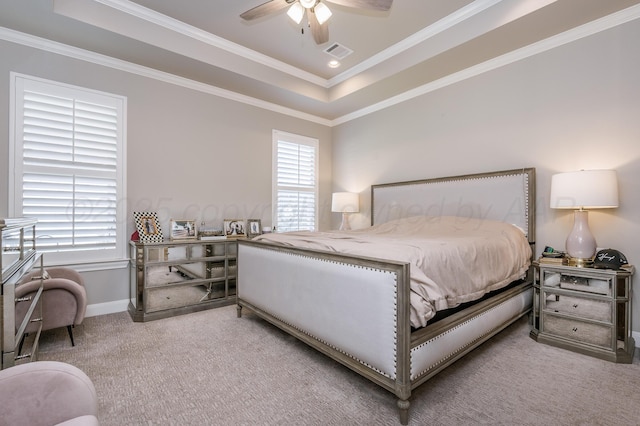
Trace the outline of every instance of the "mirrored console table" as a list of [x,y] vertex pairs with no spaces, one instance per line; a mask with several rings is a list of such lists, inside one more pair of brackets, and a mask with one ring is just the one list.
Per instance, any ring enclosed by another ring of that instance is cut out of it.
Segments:
[[134,321],[148,321],[227,305],[235,303],[236,287],[236,262],[237,244],[234,239],[209,241],[193,240],[167,240],[161,243],[130,242],[130,294],[129,313]]
[[[0,231],[1,255],[0,259],[1,279],[0,304],[0,346],[2,358],[0,362],[0,369],[8,368],[17,364],[32,361],[37,359],[39,340],[42,327],[42,311],[40,302],[43,290],[43,267],[42,256],[36,252],[35,237],[35,230],[36,220],[25,218],[12,218],[10,219],[0,219]],[[15,298],[16,287],[21,284],[22,276],[37,268],[41,271],[37,276],[39,286],[34,296],[22,298]],[[27,347],[23,348],[23,338],[26,329],[30,322],[39,323],[36,333],[31,333]],[[19,307],[27,313],[21,323],[17,324],[15,313],[17,304],[24,304]]]

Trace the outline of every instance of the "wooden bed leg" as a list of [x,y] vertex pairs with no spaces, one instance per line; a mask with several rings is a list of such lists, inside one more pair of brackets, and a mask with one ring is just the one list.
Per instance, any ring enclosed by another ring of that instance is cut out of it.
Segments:
[[397,404],[399,409],[400,419],[400,423],[403,425],[408,425],[408,418],[410,402],[408,400],[398,399]]
[[236,307],[237,311],[237,318],[241,318],[242,312],[242,306],[238,304]]

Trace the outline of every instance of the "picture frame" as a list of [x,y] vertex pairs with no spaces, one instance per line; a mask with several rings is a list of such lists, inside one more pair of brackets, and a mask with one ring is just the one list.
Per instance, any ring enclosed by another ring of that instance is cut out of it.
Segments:
[[133,214],[135,223],[139,236],[139,241],[143,243],[162,242],[164,238],[157,214],[156,212],[142,211],[144,212],[134,212]]
[[197,237],[196,220],[170,219],[170,239],[173,240],[196,239]]
[[246,237],[246,225],[244,219],[224,219],[223,224],[224,222],[224,231],[227,238],[237,238]]
[[262,234],[261,221],[260,219],[247,219],[247,236],[248,238],[252,238]]

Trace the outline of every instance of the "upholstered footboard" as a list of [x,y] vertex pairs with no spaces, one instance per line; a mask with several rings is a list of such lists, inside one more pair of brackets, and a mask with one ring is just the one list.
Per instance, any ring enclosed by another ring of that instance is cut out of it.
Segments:
[[252,241],[241,241],[238,247],[238,316],[242,307],[247,307],[260,316],[397,395],[400,400],[401,420],[406,424],[410,396],[409,359],[410,326],[409,319],[409,264],[280,247]]

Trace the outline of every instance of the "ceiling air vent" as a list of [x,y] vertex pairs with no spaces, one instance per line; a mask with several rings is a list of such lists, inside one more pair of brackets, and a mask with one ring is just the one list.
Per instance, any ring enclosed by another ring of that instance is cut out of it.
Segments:
[[338,59],[342,59],[354,52],[353,51],[345,46],[338,43],[335,43],[331,45],[331,46],[324,50],[324,52]]

